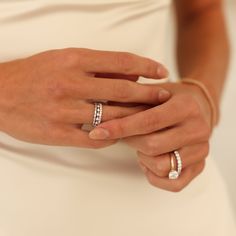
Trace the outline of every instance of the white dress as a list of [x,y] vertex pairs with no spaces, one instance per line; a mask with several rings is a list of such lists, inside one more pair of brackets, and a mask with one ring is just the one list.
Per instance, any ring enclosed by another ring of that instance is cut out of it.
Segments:
[[[174,235],[188,236],[231,236],[235,235],[235,226],[224,182],[212,158],[208,158],[207,166],[202,174],[180,193],[172,193],[158,189],[150,185],[138,166],[135,151],[121,143],[99,150],[95,150],[37,145],[19,141],[3,133],[0,133],[0,236],[119,236],[123,235],[140,236],[170,236]],[[82,47],[106,50],[128,51],[149,57],[168,64],[165,60],[165,51],[166,29],[168,25],[170,2],[165,0],[22,0],[0,0],[0,62],[27,56],[50,49],[70,47]]]

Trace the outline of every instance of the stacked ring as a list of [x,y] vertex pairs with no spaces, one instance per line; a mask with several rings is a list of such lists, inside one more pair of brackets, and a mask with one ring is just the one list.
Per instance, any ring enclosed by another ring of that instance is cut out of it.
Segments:
[[[182,163],[180,155],[178,151],[177,150],[175,151],[170,153],[170,166],[171,166],[170,170],[169,175],[168,174],[169,179],[176,179],[180,176],[182,169]],[[174,158],[176,159],[177,167],[177,169],[175,169],[175,163]]]
[[103,111],[102,107],[102,103],[97,102],[93,104],[95,105],[94,111],[93,124],[94,128],[95,127],[99,125],[102,121],[102,111]]
[[182,170],[182,161],[179,153],[176,149],[174,152],[174,153],[177,163],[177,171],[179,175],[180,175],[180,174]]
[[170,168],[171,166],[170,170],[169,175],[168,174],[169,179],[177,179],[179,175],[177,170],[175,170],[175,163],[174,158],[176,157],[172,154],[174,153],[170,153]]

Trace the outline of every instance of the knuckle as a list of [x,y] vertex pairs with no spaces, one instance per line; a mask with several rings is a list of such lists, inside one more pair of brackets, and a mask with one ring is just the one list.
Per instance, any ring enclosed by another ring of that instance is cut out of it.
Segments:
[[64,63],[65,67],[70,68],[76,66],[74,65],[78,66],[78,64],[81,64],[86,55],[85,55],[87,52],[87,50],[82,48],[67,48],[60,50],[59,56],[58,58],[62,66]]
[[118,67],[119,68],[120,68],[122,72],[126,74],[130,74],[130,73],[132,69],[132,65],[134,65],[134,54],[126,52],[117,52],[115,57],[116,63]]
[[155,156],[157,152],[158,148],[156,140],[153,138],[148,138],[145,142],[145,154],[147,154],[149,156]]
[[76,65],[75,64],[78,60],[78,54],[74,49],[70,48],[66,49],[65,49],[63,53],[62,58],[68,67],[72,66]]

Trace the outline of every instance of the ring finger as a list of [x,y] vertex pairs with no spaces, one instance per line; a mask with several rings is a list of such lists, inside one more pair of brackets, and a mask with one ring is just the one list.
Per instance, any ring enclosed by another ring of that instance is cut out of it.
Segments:
[[181,191],[184,187],[185,187],[198,175],[203,171],[205,165],[205,161],[204,160],[202,161],[190,166],[182,171],[182,172],[179,178],[174,180],[170,180],[167,178],[163,178],[156,175],[152,171],[148,170],[146,173],[147,178],[150,184],[154,186],[168,191],[177,192]]
[[[138,152],[138,162],[142,164],[158,176],[160,177],[164,177],[168,176],[171,167],[170,164],[170,154],[168,153],[157,156],[148,156],[140,152]],[[203,160],[207,157],[209,150],[209,146],[208,142],[198,144],[184,147],[178,150],[180,154],[182,162],[182,167],[183,169],[188,167]],[[176,162],[175,165],[176,167]]]
[[[83,104],[79,104],[77,109],[73,108],[74,109],[66,108],[57,109],[54,115],[52,114],[56,120],[57,120],[61,122],[73,124],[91,124],[93,121],[94,112],[95,108],[94,104],[89,103],[85,103]],[[147,106],[143,105],[133,107],[111,106],[107,105],[103,105],[102,108],[102,121],[106,121],[117,118],[120,118],[131,115],[144,110],[147,109]]]

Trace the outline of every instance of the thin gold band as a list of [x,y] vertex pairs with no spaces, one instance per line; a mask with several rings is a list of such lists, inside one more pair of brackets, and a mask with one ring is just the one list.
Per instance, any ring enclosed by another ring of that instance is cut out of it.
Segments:
[[170,171],[176,170],[175,169],[175,160],[173,159],[175,159],[172,152],[170,154]]
[[173,152],[171,152],[169,153],[170,157],[170,170],[168,176],[169,179],[173,180],[178,178],[180,173],[179,174],[178,170],[175,169],[176,165],[175,164],[175,156]]

